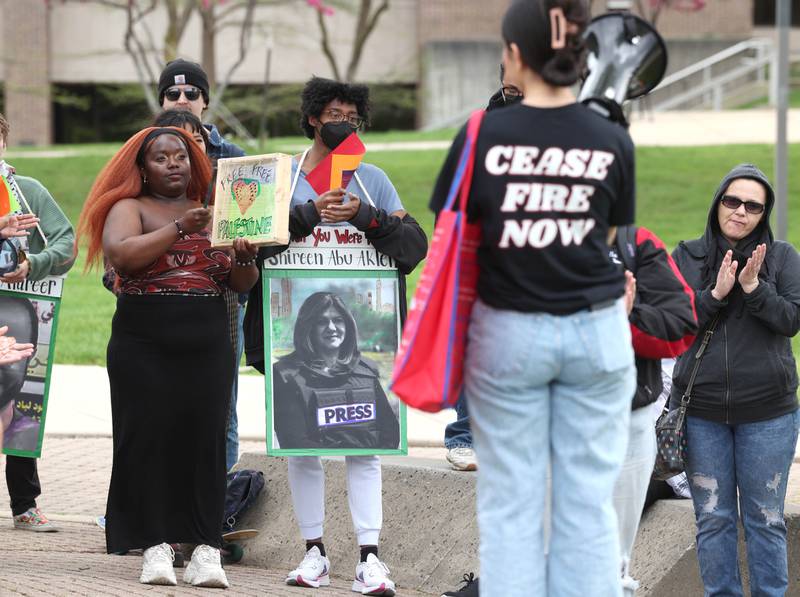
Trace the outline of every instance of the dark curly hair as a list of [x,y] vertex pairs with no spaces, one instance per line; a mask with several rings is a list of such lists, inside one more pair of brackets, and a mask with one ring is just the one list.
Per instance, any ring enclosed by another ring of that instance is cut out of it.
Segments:
[[[502,35],[507,46],[513,43],[518,46],[522,59],[526,65],[542,77],[545,82],[554,86],[570,86],[577,82],[584,69],[585,47],[582,37],[590,16],[589,6],[587,0],[514,0],[505,14],[502,24]],[[553,8],[561,8],[568,23],[575,26],[578,30],[566,35],[566,47],[556,50],[552,49],[549,11]]]
[[302,100],[301,109],[302,115],[300,124],[305,135],[310,139],[314,138],[314,128],[308,121],[309,117],[319,118],[325,108],[331,101],[338,100],[344,103],[354,104],[360,117],[368,121],[369,111],[369,90],[366,85],[345,83],[314,76],[306,83],[301,96]]
[[208,132],[202,124],[201,120],[191,112],[187,110],[176,109],[164,110],[156,116],[152,122],[152,126],[157,127],[173,127],[184,128],[187,124],[193,133],[199,133],[202,137],[207,150],[209,146],[209,137]]

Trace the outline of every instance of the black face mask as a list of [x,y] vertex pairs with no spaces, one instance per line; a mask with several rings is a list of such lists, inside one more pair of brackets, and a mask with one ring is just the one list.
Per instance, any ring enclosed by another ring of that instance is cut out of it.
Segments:
[[331,150],[335,149],[339,145],[351,134],[356,131],[356,127],[345,121],[340,122],[330,122],[326,123],[320,128],[319,133],[324,144]]
[[504,96],[502,89],[497,91],[494,95],[492,95],[487,106],[486,111],[491,111],[497,109],[502,108],[516,104],[522,100],[522,96]]

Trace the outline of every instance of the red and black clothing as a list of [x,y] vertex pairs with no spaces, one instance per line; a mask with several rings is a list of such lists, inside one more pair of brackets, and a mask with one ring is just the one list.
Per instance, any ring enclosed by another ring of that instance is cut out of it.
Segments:
[[694,302],[694,293],[686,282],[660,239],[651,231],[643,227],[620,227],[617,232],[617,242],[612,250],[612,259],[616,258],[636,276],[636,295],[631,313],[629,317],[637,371],[637,387],[633,402],[634,409],[649,405],[657,399],[662,389],[661,358],[676,358],[691,346],[697,332],[697,319]]
[[[226,423],[235,363],[223,290],[230,274],[231,262],[227,252],[212,248],[205,232],[179,240],[144,272],[124,279],[117,301],[107,353],[113,424],[113,463],[106,513],[106,540],[109,553],[145,548],[164,542],[203,544],[220,547],[226,488]],[[175,451],[176,446],[188,447],[188,451]]]

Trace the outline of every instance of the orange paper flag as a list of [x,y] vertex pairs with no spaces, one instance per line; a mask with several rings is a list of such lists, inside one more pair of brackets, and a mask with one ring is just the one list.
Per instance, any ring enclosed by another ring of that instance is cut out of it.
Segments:
[[22,209],[5,176],[0,176],[0,216],[2,216],[19,211]]
[[353,174],[360,164],[366,150],[358,135],[354,131],[340,144],[306,176],[306,180],[319,195],[335,188],[346,188],[352,178]]

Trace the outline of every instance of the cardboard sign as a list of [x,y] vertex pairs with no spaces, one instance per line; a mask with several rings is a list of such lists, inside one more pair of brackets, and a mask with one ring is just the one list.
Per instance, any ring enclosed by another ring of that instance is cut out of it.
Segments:
[[378,252],[361,231],[350,225],[342,226],[319,226],[314,229],[311,235],[299,241],[292,241],[287,250],[265,260],[264,267],[268,269],[298,269],[315,270],[319,269],[374,270],[396,271],[397,267],[392,258]]
[[289,240],[288,226],[291,179],[291,155],[275,153],[262,155],[219,159],[217,167],[217,172],[211,243],[213,247],[231,247],[235,238],[244,238],[256,245],[286,245]]
[[36,344],[35,352],[28,360],[5,366],[0,373],[0,418],[4,427],[3,453],[8,454],[36,458],[40,457],[43,441],[50,381],[54,356],[58,315],[64,280],[64,276],[52,276],[39,281],[27,280],[17,284],[9,285],[0,283],[0,324],[9,326],[7,336],[13,336],[19,342]]
[[333,150],[306,176],[306,180],[319,195],[336,188],[346,188],[361,162],[366,151],[365,147],[356,133],[352,133]]
[[398,272],[392,259],[377,252],[360,231],[350,226],[320,226],[307,238],[290,244],[288,249],[265,262],[263,276],[265,341],[267,429],[267,453],[271,455],[366,454],[406,454],[407,450],[405,406],[388,390],[400,333]]

